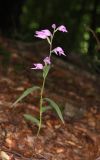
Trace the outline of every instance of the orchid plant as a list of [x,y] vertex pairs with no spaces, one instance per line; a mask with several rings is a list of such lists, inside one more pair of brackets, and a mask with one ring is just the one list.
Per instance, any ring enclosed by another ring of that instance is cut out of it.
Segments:
[[[48,42],[50,47],[49,54],[48,56],[43,59],[43,63],[34,63],[31,69],[36,70],[42,70],[43,78],[42,86],[41,87],[37,86],[32,86],[34,87],[29,88],[25,91],[24,92],[14,103],[13,106],[14,106],[21,100],[29,94],[35,90],[39,89],[40,91],[40,99],[39,108],[40,106],[39,110],[40,114],[39,112],[39,119],[32,116],[28,114],[25,114],[24,117],[28,120],[32,121],[34,123],[38,126],[38,129],[37,136],[40,132],[40,130],[42,126],[42,118],[43,112],[44,112],[48,109],[50,109],[50,107],[54,108],[62,122],[64,123],[64,121],[61,111],[59,107],[54,101],[49,98],[44,98],[43,96],[45,85],[46,79],[48,75],[49,71],[51,67],[52,62],[51,61],[51,57],[53,53],[59,56],[64,55],[62,56],[66,56],[62,48],[61,47],[57,47],[53,49],[52,46],[54,36],[57,31],[66,32],[68,32],[65,26],[63,25],[62,25],[58,27],[57,28],[55,24],[52,25],[52,31],[53,29],[52,34],[50,30],[46,29],[40,31],[36,31],[35,33],[35,37],[43,39],[46,39]],[[47,106],[44,106],[44,103],[47,102],[51,105]]]

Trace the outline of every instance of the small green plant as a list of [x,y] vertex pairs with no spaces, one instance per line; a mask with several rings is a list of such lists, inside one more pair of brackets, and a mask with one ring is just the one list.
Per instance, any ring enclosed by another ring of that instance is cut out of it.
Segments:
[[[40,99],[39,108],[40,106],[39,113],[39,119],[34,117],[29,114],[25,114],[24,117],[28,120],[29,120],[34,123],[38,126],[38,130],[37,135],[41,132],[40,131],[42,124],[42,118],[43,112],[47,111],[51,107],[56,111],[59,117],[64,124],[64,121],[61,111],[59,107],[54,101],[49,98],[43,97],[44,90],[46,81],[46,79],[50,70],[51,66],[52,62],[51,64],[51,59],[52,53],[56,53],[55,54],[60,56],[62,55],[66,56],[62,48],[61,47],[57,47],[53,49],[52,46],[54,36],[57,31],[66,32],[67,32],[67,31],[66,27],[62,25],[58,27],[57,28],[55,24],[53,24],[52,27],[53,31],[52,33],[47,29],[42,30],[40,31],[36,31],[35,37],[41,38],[42,39],[46,39],[48,41],[50,48],[49,55],[43,60],[44,64],[40,63],[34,63],[32,68],[31,69],[37,70],[41,70],[42,72],[43,78],[43,82],[41,87],[37,86],[33,86],[32,88],[29,88],[25,91],[24,92],[14,103],[13,106],[15,106],[18,102],[24,98],[29,94],[35,90],[40,90]],[[44,106],[45,102],[48,102],[49,106]]]

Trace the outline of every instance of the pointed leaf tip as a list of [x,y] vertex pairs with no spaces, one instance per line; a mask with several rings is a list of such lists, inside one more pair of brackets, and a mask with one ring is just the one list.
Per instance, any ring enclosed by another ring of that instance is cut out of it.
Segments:
[[38,89],[40,89],[40,87],[38,86],[33,86],[33,87],[26,89],[21,95],[12,105],[13,108],[19,101],[20,101],[27,96],[32,92]]
[[61,111],[59,107],[54,101],[49,98],[46,98],[42,99],[50,103],[53,108],[54,108],[62,122],[64,123],[64,121]]

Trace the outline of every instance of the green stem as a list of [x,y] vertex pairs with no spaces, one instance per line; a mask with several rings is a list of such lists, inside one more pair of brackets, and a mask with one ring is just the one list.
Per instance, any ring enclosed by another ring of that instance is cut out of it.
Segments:
[[45,83],[46,77],[45,79],[44,77],[43,82],[40,94],[40,112],[39,125],[38,129],[37,136],[39,135],[42,123],[42,111],[43,99],[43,95]]
[[51,38],[50,50],[49,53],[50,51],[49,57],[51,57],[52,49],[52,45],[53,39],[55,32],[55,30],[54,30],[52,35]]
[[[43,80],[43,82],[40,94],[40,110],[39,123],[38,129],[37,136],[39,135],[42,123],[42,110],[43,100],[43,96],[44,88],[47,75]],[[49,57],[51,57],[52,49],[52,45],[53,39],[55,32],[55,31],[54,29],[52,36],[51,37],[50,46]]]

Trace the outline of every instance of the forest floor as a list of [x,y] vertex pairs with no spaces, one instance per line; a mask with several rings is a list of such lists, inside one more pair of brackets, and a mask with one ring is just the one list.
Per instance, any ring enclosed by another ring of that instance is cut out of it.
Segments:
[[[16,43],[14,41],[4,38],[0,38],[0,45],[4,48],[0,50],[0,159],[3,160],[100,160],[100,79],[99,75],[92,74],[77,67],[72,65],[67,62],[62,61],[60,57],[52,57],[53,64],[46,84],[45,92],[45,96],[53,99],[58,104],[64,108],[66,107],[66,103],[71,107],[70,102],[75,107],[82,109],[84,113],[82,117],[77,114],[74,120],[72,116],[69,120],[67,117],[67,113],[63,113],[65,120],[65,124],[62,124],[61,122],[54,112],[48,110],[43,116],[43,126],[41,130],[40,135],[36,139],[37,127],[28,121],[25,120],[23,116],[26,113],[36,116],[39,114],[38,101],[37,93],[32,93],[26,98],[22,101],[15,106],[17,107],[12,107],[13,102],[18,98],[24,90],[33,85],[41,85],[42,81],[42,77],[41,72],[36,70],[34,71],[30,69],[32,67],[32,63],[36,63],[42,61],[46,54],[46,48],[37,43],[36,47],[31,44],[24,43],[20,42]],[[74,109],[69,111],[70,112],[74,112]],[[73,115],[75,113],[69,113]]]

